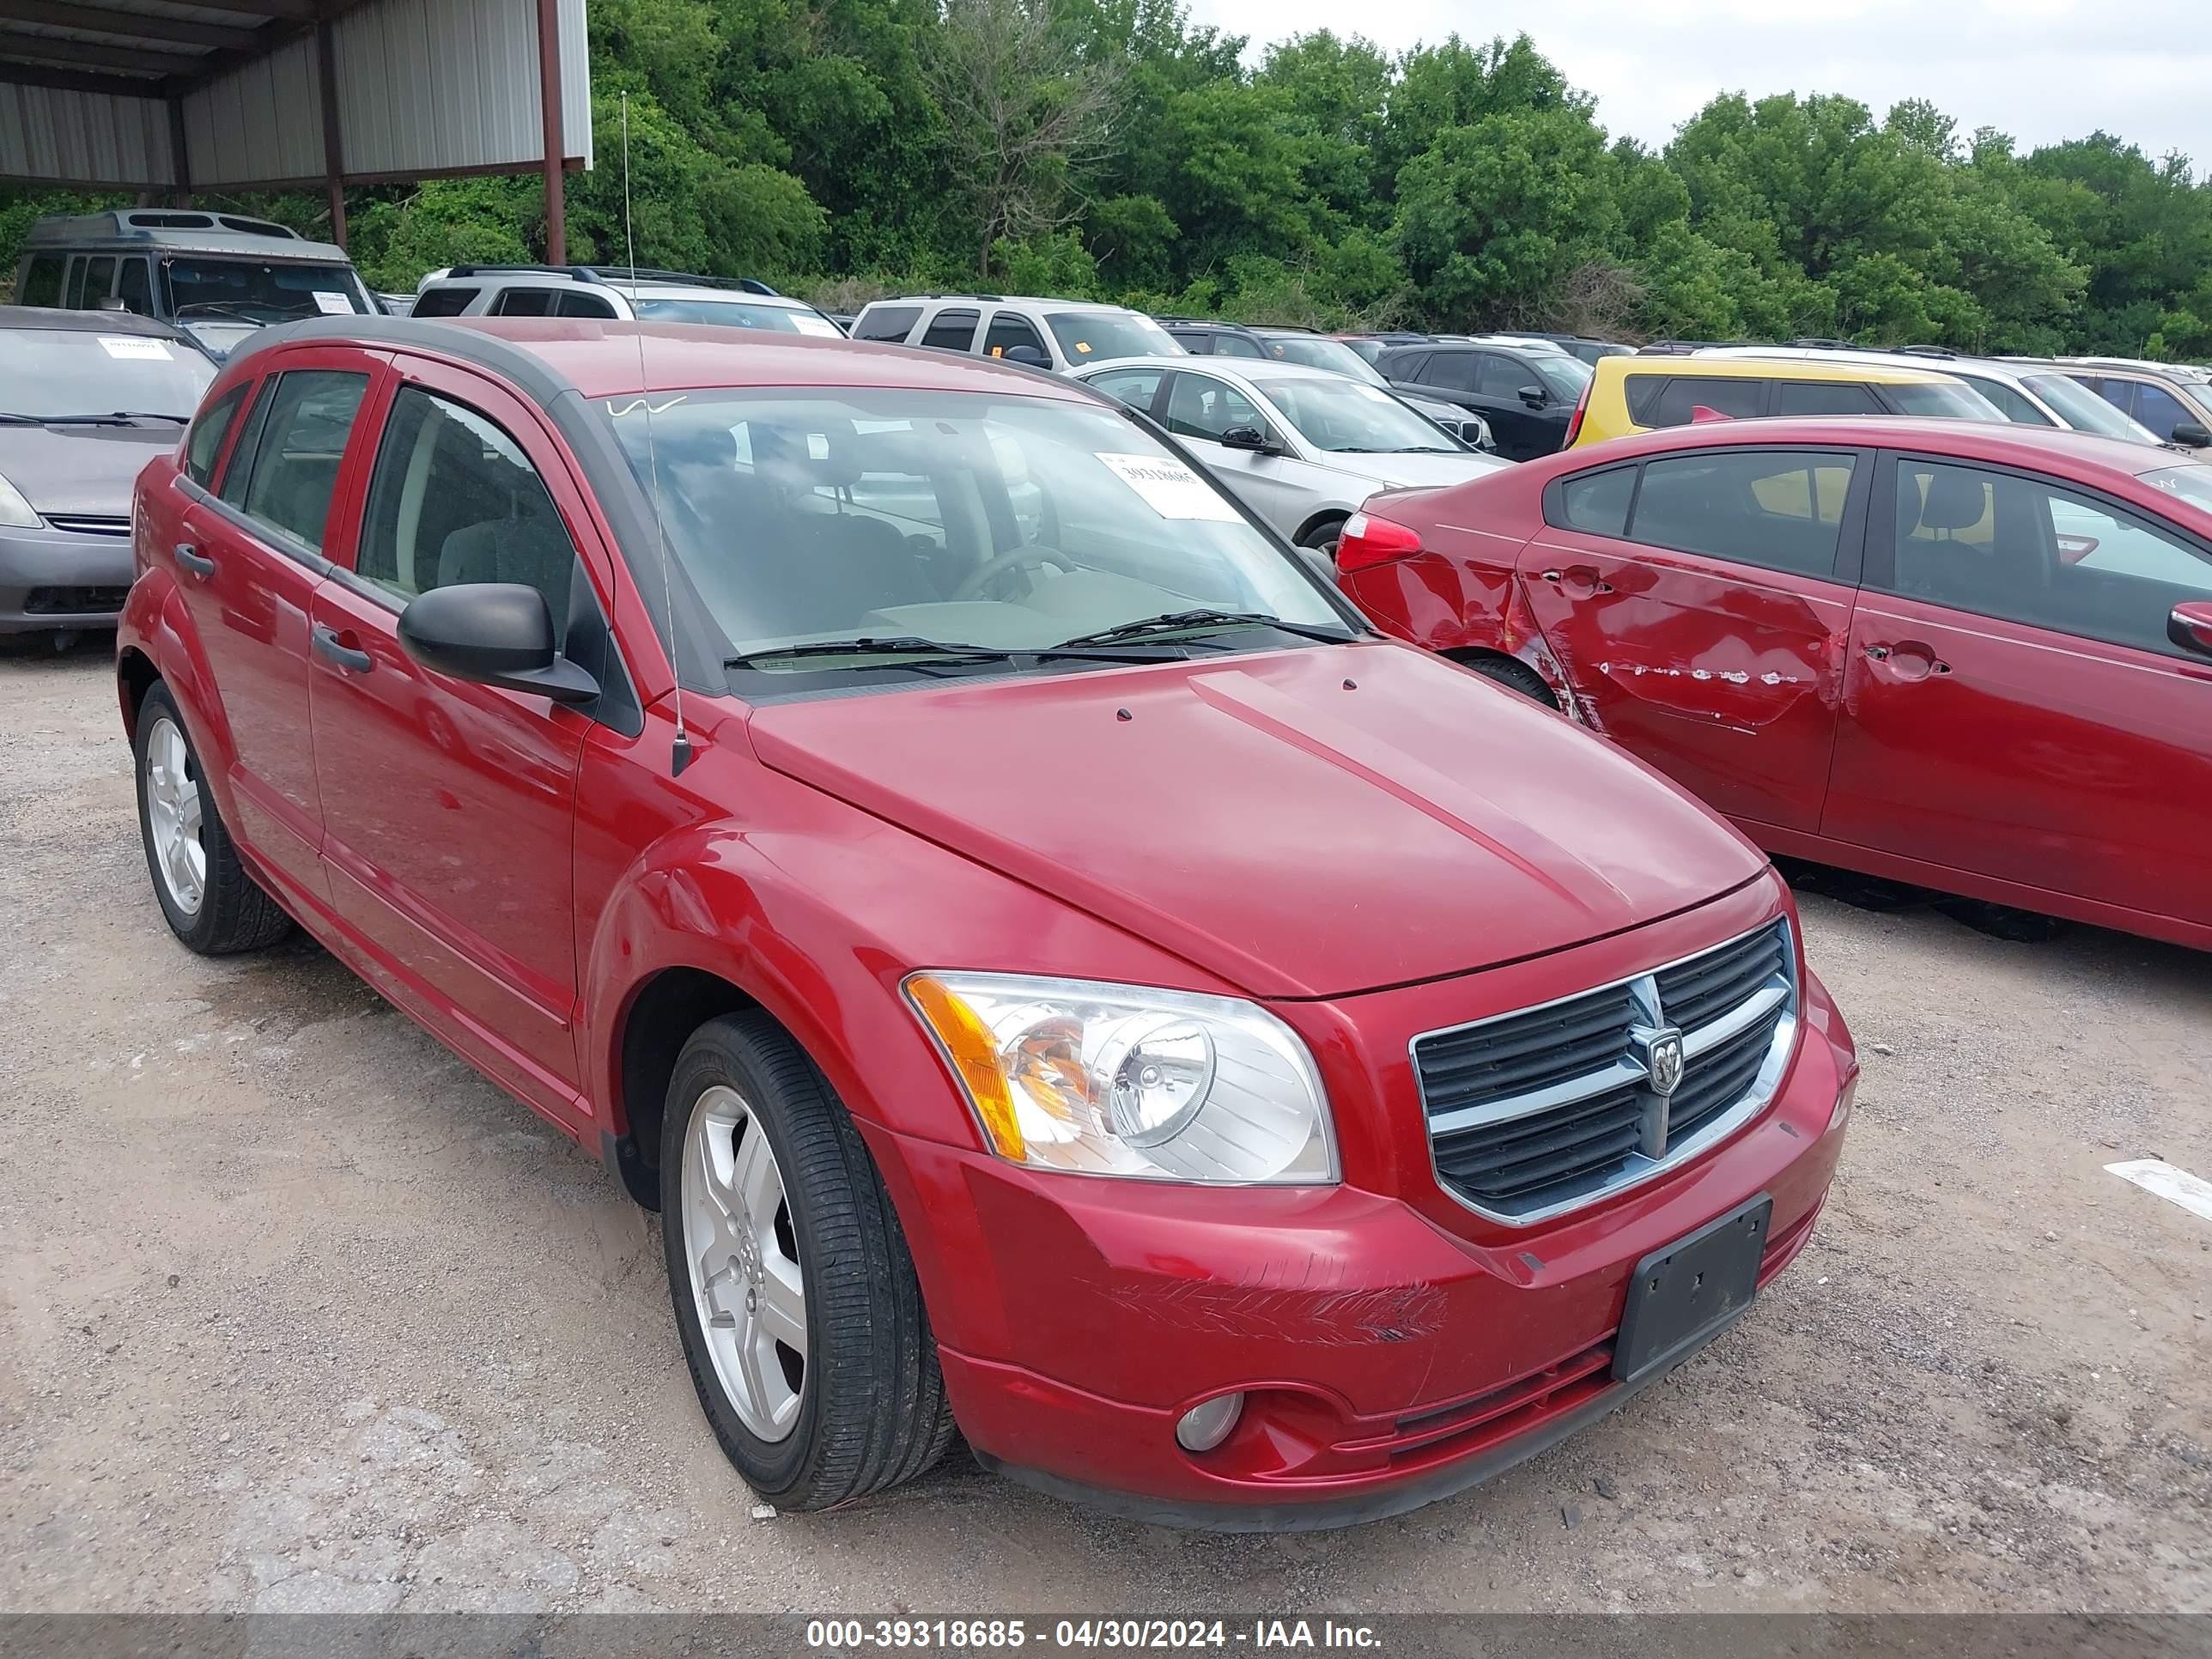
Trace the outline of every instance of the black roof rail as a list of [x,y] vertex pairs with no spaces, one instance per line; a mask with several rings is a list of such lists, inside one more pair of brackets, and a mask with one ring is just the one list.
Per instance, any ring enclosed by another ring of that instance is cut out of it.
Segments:
[[1790,339],[1784,343],[1794,349],[1841,350],[1863,350],[1869,349],[1852,340],[1818,337],[1802,337]]
[[1895,348],[1898,355],[1908,355],[1939,359],[1956,359],[1960,354],[1954,349],[1934,344],[1909,344]]
[[511,274],[562,277],[576,282],[612,286],[618,281],[657,281],[705,287],[723,288],[773,297],[784,297],[766,283],[752,277],[727,278],[648,267],[526,264],[465,264],[452,266],[446,274],[448,280]]
[[1281,334],[1317,335],[1321,331],[1306,325],[1281,324],[1247,325],[1262,335],[1270,333]]

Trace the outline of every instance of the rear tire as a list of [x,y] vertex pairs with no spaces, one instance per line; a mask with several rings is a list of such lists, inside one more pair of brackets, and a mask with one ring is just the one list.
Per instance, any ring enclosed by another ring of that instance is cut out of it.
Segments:
[[664,1109],[661,1157],[664,1249],[677,1325],[695,1388],[717,1442],[756,1495],[781,1510],[830,1509],[916,1477],[942,1457],[955,1429],[912,1260],[887,1194],[850,1117],[802,1049],[767,1016],[756,1012],[720,1016],[698,1029],[679,1054]]
[[246,872],[224,824],[177,705],[163,684],[156,683],[146,694],[137,718],[133,746],[142,837],[155,893],[173,933],[190,950],[206,957],[259,950],[285,936],[293,924],[283,908]]
[[1478,656],[1458,659],[1462,665],[1557,712],[1560,707],[1557,698],[1538,672],[1516,659],[1496,656]]

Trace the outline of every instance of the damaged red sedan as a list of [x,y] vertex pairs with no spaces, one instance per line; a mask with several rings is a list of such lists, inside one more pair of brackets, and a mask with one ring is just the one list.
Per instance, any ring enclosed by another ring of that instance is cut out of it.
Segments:
[[1856,1071],[1846,1027],[1803,960],[1789,893],[1754,848],[1641,763],[1428,654],[1383,638],[1157,433],[1069,381],[941,354],[648,325],[340,319],[267,332],[230,360],[177,453],[143,474],[118,670],[154,895],[178,939],[210,954],[265,945],[296,922],[484,1075],[596,1153],[661,1224],[676,1336],[718,1442],[761,1498],[793,1510],[842,1504],[926,1470],[955,1435],[1011,1477],[1162,1521],[1237,1528],[1322,1526],[1403,1510],[1493,1474],[1611,1409],[1732,1325],[1805,1243],[1836,1166]]
[[1338,552],[1340,586],[1390,632],[1439,651],[1604,733],[1698,794],[1768,850],[2001,904],[2212,949],[2212,866],[2203,841],[2212,814],[2212,468],[2176,451],[2025,426],[1857,418],[1741,422],[1668,430],[1565,454],[1436,493],[1380,499],[1348,525]]

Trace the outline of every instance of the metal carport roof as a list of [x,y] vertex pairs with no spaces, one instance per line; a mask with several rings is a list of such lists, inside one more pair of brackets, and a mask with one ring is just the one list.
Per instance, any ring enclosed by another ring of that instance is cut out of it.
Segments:
[[0,0],[0,182],[131,190],[183,198],[195,190],[328,189],[337,240],[345,234],[341,186],[460,174],[543,169],[546,177],[549,258],[562,258],[561,171],[592,164],[591,100],[583,0]]

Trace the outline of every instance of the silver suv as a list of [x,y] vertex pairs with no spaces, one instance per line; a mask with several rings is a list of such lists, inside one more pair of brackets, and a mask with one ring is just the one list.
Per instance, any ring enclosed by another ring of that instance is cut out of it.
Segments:
[[1186,355],[1182,346],[1153,319],[1126,307],[1095,302],[981,294],[923,295],[873,301],[859,313],[851,331],[854,339],[903,344],[998,358],[1030,368],[1066,372],[1111,359]]
[[659,270],[581,266],[462,266],[431,271],[420,281],[410,313],[415,317],[527,316],[647,320],[769,330],[839,338],[842,332],[827,316],[803,301],[785,296],[756,279],[721,279]]

